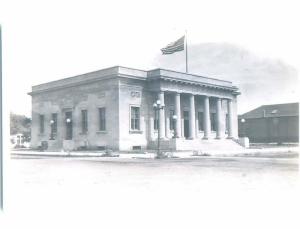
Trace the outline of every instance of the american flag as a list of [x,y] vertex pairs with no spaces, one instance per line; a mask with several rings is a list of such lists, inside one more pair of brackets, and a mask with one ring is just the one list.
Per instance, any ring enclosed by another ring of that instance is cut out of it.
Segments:
[[175,53],[173,52],[183,51],[184,49],[184,44],[185,36],[182,36],[182,37],[175,41],[169,44],[164,48],[161,49],[163,55],[170,54]]

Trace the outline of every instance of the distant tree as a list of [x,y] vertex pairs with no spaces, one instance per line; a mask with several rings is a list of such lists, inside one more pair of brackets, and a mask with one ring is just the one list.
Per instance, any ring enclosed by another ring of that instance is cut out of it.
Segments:
[[10,135],[14,135],[20,133],[24,135],[26,141],[30,140],[31,126],[31,119],[29,118],[24,115],[19,115],[12,113],[10,113]]

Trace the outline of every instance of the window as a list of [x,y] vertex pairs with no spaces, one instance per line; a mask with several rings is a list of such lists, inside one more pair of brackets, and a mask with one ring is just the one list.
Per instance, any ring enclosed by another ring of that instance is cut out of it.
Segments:
[[131,107],[131,130],[140,130],[140,108],[138,107]]
[[211,129],[212,131],[216,131],[216,126],[217,128],[216,121],[216,113],[210,113]]
[[51,121],[50,122],[51,128],[50,139],[53,140],[56,138],[57,134],[57,115],[56,113],[52,113],[51,117]]
[[43,134],[44,132],[44,115],[39,115],[39,130],[40,134]]
[[159,112],[160,111],[156,110],[154,112],[154,130],[158,130],[158,124],[159,126],[158,120]]
[[65,117],[66,133],[66,140],[72,140],[73,131],[72,124],[72,112],[67,112],[65,113]]
[[99,109],[99,131],[105,131],[106,129],[106,112],[104,107],[100,108]]
[[85,134],[87,133],[88,129],[88,114],[87,110],[81,110],[81,119],[82,117],[81,122],[82,133]]
[[175,116],[175,111],[174,110],[170,110],[169,116],[170,114],[169,119],[170,130],[174,130],[175,128],[175,120],[173,118],[174,114]]
[[199,131],[203,131],[204,129],[204,113],[202,112],[198,112],[198,129]]

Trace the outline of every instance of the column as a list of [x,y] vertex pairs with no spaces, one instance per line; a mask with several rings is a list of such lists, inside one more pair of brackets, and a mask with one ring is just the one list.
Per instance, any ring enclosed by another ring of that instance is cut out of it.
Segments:
[[[195,121],[196,122],[195,125],[195,138],[197,139],[199,137],[198,133],[199,121],[197,117]],[[196,118],[197,116],[197,111],[195,114]]]
[[232,118],[233,118],[232,109],[232,101],[230,98],[227,102],[228,108],[228,137],[226,138],[233,138],[233,125],[232,127],[233,123]]
[[166,130],[165,129],[166,133],[165,131],[166,135],[166,138],[171,138],[170,125],[170,118],[168,113],[166,109],[165,113],[165,117],[166,115],[165,120],[166,118],[165,123],[165,128]]
[[175,98],[175,114],[177,117],[176,121],[176,125],[177,137],[182,137],[181,124],[182,126],[181,119],[181,110],[180,97],[180,93],[176,93]]
[[[165,106],[163,109],[159,110],[159,121],[160,129],[159,127],[160,133],[160,138],[165,138],[165,132],[166,134],[165,129]],[[160,91],[158,97],[158,98],[163,106],[165,105],[164,100],[164,92],[162,91]]]
[[185,138],[184,135],[184,119],[182,116],[181,121],[181,138]]
[[203,139],[208,139],[210,135],[211,130],[210,115],[209,101],[209,97],[207,96],[205,96],[204,99],[204,135]]
[[221,139],[222,131],[222,115],[221,100],[220,98],[217,98],[217,133],[216,137],[217,139]]
[[194,139],[195,137],[195,106],[194,95],[190,94],[192,95],[189,95],[189,112],[190,110],[189,115],[189,139]]

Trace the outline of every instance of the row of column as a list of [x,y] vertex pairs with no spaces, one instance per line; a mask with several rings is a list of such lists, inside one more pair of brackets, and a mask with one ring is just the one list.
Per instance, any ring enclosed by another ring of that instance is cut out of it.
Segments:
[[[195,139],[196,129],[195,106],[195,99],[193,94],[189,94],[189,99],[189,139]],[[210,109],[209,96],[204,96],[204,135],[203,139],[208,139],[210,135],[211,131]],[[175,93],[175,114],[177,117],[176,122],[176,126],[177,136],[181,136],[182,131],[181,120],[181,110],[180,93]],[[217,112],[217,124],[216,139],[220,139],[222,135],[222,127],[221,129],[222,121],[222,115],[221,98],[217,98],[216,114]],[[227,98],[228,104],[228,138],[232,138],[233,134],[232,119],[232,100]],[[163,110],[159,112],[160,118],[159,116],[160,134],[161,138],[165,138],[165,111]],[[158,97],[162,104],[166,104],[164,102],[164,91],[160,91]]]

